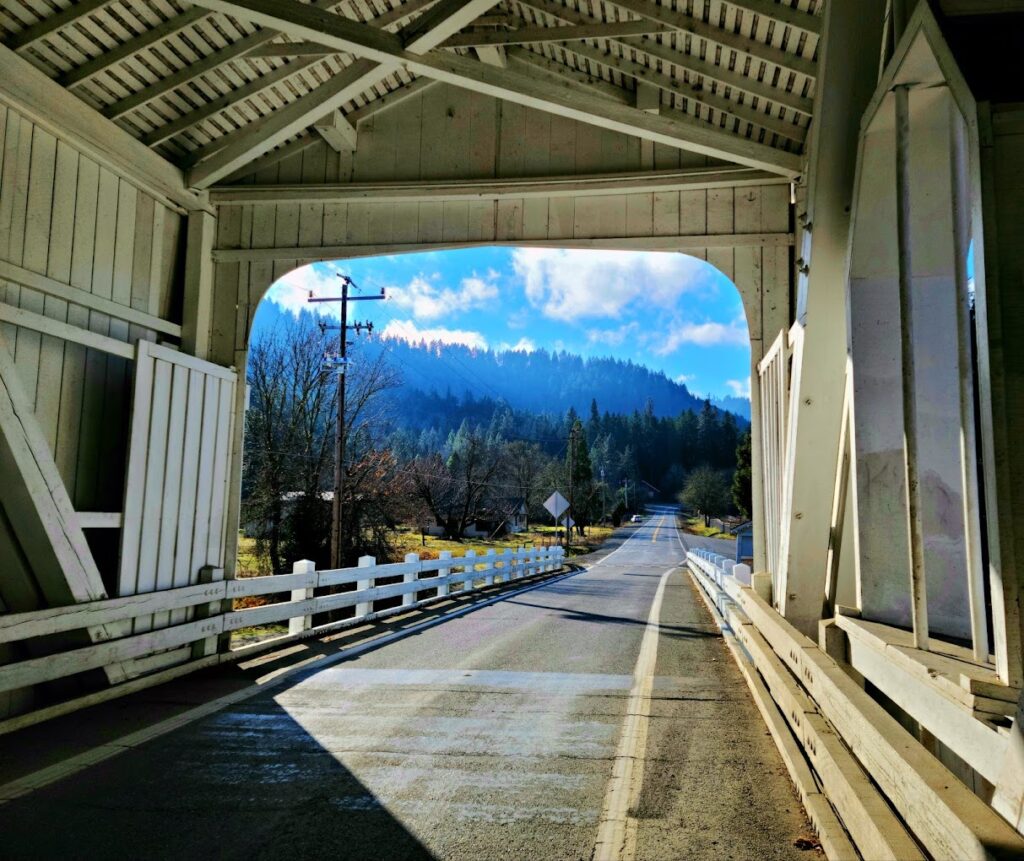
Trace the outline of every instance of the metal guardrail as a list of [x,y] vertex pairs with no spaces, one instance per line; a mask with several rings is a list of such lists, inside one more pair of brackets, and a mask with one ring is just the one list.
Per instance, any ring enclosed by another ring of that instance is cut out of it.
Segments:
[[[362,557],[357,567],[318,571],[311,560],[296,562],[290,574],[209,582],[185,587],[23,613],[0,615],[0,646],[106,624],[119,636],[91,645],[0,665],[0,692],[9,691],[175,648],[246,627],[289,621],[289,635],[312,630],[313,615],[355,606],[353,621],[403,611],[451,593],[453,586],[463,593],[499,582],[508,582],[559,568],[565,559],[563,547],[528,548],[478,555],[472,550],[457,558],[445,550],[438,559],[420,560],[417,554],[408,554],[403,562],[378,565],[373,557]],[[139,619],[157,613],[191,609],[197,618],[164,628],[140,632]],[[223,612],[220,602],[245,597],[282,594],[290,591],[290,600],[259,607]],[[374,614],[373,602],[401,595],[401,606]],[[316,596],[314,590],[355,583],[353,591]],[[378,580],[402,576],[402,582],[377,585]],[[420,600],[419,593],[436,589],[436,594]]]

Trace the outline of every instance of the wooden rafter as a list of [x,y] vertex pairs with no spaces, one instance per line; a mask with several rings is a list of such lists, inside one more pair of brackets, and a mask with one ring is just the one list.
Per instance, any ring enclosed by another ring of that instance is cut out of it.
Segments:
[[[743,75],[739,72],[681,52],[659,43],[654,38],[642,37],[625,37],[608,40],[620,44],[630,51],[641,51],[654,60],[670,63],[690,74],[714,81],[754,97],[791,108],[809,116],[812,109],[813,100]],[[604,23],[600,19],[586,13],[569,8],[554,0],[519,0],[519,4],[568,24],[591,25]]]
[[662,23],[678,31],[688,33],[718,45],[805,75],[811,77],[816,76],[816,64],[812,61],[736,33],[704,22],[699,19],[668,8],[650,0],[614,0],[614,5],[649,20]]
[[[216,115],[247,99],[251,98],[316,64],[323,56],[337,53],[334,49],[317,44],[315,53],[282,66],[198,107],[186,114],[161,126],[144,136],[142,140],[147,146],[155,146]],[[411,0],[407,3],[367,21],[371,25],[387,28],[399,25],[409,17],[432,5],[437,0]],[[269,56],[260,52],[268,48],[288,47],[296,43],[268,43],[246,52],[246,57]]]
[[457,34],[444,42],[440,47],[468,47],[514,45],[548,42],[577,41],[588,39],[605,39],[628,36],[647,35],[667,32],[672,29],[663,24],[646,21],[628,21],[602,24],[543,27],[532,26],[514,30],[494,31],[476,30]]
[[414,54],[423,53],[435,47],[466,26],[474,19],[495,5],[498,0],[442,0],[426,12],[403,32],[402,39],[405,49]]
[[604,53],[586,45],[571,44],[562,46],[565,51],[580,58],[589,60],[615,70],[635,80],[638,85],[646,82],[671,95],[683,96],[704,107],[734,118],[744,123],[751,123],[770,132],[774,132],[798,143],[802,143],[806,137],[806,129],[792,122],[778,118],[714,93],[691,82],[686,82],[611,52]]
[[764,18],[772,20],[784,25],[788,25],[811,34],[819,35],[821,31],[821,17],[794,7],[786,6],[773,0],[726,0],[730,5],[748,14],[752,13]]
[[82,85],[124,60],[144,50],[157,43],[174,35],[208,17],[212,14],[203,8],[196,7],[182,14],[169,19],[122,43],[111,49],[103,51],[99,56],[61,75],[57,80],[63,86],[70,88]]
[[[395,59],[389,59],[375,68],[373,63],[358,60],[338,75],[300,99],[250,125],[240,128],[190,156],[190,181],[194,184],[207,185],[235,171],[239,167],[287,140],[312,124],[337,111],[346,102],[395,73],[399,67]],[[405,53],[417,54],[430,50],[470,20],[493,6],[496,0],[442,0],[395,36],[364,24],[355,25],[365,30],[371,42],[390,37],[397,52],[405,45]],[[330,20],[348,23],[345,19],[331,15]]]
[[583,72],[552,60],[541,54],[532,52],[524,48],[513,47],[506,50],[508,58],[514,65],[536,72],[540,72],[566,86],[583,88],[584,91],[623,105],[633,105],[633,97],[629,91]]
[[[137,110],[177,89],[229,62],[248,56],[254,51],[282,36],[281,32],[271,29],[263,29],[251,34],[152,84],[133,94],[122,99],[103,109],[104,116],[115,119]],[[432,5],[438,0],[409,0],[411,1],[395,8],[373,19],[373,25],[382,28],[406,19],[411,15]],[[340,0],[317,0],[312,5],[317,9],[330,10],[340,6]]]
[[[390,67],[402,65],[412,74],[422,75],[480,93],[643,138],[791,176],[800,172],[800,157],[712,127],[686,116],[663,117],[616,105],[588,94],[560,90],[515,71],[488,66],[469,58],[445,52],[416,55],[405,50],[401,38],[291,0],[200,0],[200,5],[280,31],[298,39],[322,42],[338,49]],[[268,137],[264,128],[253,135],[258,142],[242,153],[237,147],[216,154],[190,172],[190,182],[204,188],[236,169],[241,158],[255,156],[293,135],[299,122],[308,125],[327,111],[316,91],[275,113],[276,118],[266,124],[275,128]]]
[[37,23],[26,28],[9,40],[6,46],[17,51],[21,51],[30,47],[43,39],[72,24],[77,20],[98,10],[114,1],[112,0],[81,0],[56,13],[47,17]]

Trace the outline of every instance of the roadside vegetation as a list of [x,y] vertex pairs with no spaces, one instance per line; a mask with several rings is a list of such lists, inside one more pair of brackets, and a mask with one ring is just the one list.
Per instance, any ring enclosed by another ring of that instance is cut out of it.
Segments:
[[[407,552],[434,559],[443,549],[456,554],[556,543],[560,535],[542,504],[555,491],[572,500],[575,521],[568,554],[588,553],[600,545],[614,528],[649,501],[680,495],[706,518],[749,508],[737,489],[736,453],[743,450],[744,433],[734,416],[704,401],[698,410],[688,407],[675,416],[659,416],[651,399],[630,414],[602,412],[595,397],[583,416],[571,406],[563,412],[529,412],[497,399],[418,393],[413,406],[403,402],[409,393],[386,342],[357,342],[346,370],[345,450],[342,534],[343,566],[352,566],[365,554],[384,562],[401,560]],[[248,369],[250,400],[246,417],[239,577],[288,573],[297,559],[311,559],[320,570],[329,567],[335,428],[337,420],[336,375],[324,371],[324,357],[336,345],[337,333],[322,329],[310,314],[284,320],[252,346]],[[530,361],[516,356],[520,374],[525,376]],[[474,373],[465,355],[458,376]]]

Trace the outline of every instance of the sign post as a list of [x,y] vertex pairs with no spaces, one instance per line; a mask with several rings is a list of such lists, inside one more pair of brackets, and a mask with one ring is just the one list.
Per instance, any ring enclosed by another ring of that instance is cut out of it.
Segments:
[[[543,504],[546,510],[550,512],[557,524],[561,517],[569,508],[569,503],[560,492],[554,491],[551,495]],[[566,526],[565,544],[568,550],[568,530],[572,527]]]

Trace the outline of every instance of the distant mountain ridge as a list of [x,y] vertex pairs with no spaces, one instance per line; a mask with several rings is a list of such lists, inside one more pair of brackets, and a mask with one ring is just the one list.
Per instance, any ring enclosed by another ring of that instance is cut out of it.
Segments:
[[[655,416],[672,417],[688,410],[699,412],[705,400],[663,374],[634,362],[607,357],[586,358],[567,352],[541,349],[531,352],[481,350],[453,344],[413,344],[397,339],[374,338],[359,338],[357,350],[369,360],[384,351],[403,377],[401,396],[422,392],[454,397],[460,400],[486,398],[507,403],[512,408],[536,413],[563,414],[571,407],[584,416],[589,411],[592,399],[596,399],[602,413],[627,414],[644,410],[650,400]],[[260,308],[254,331],[254,339],[293,315],[273,305]],[[712,399],[713,404],[749,421],[749,402],[739,398]]]

